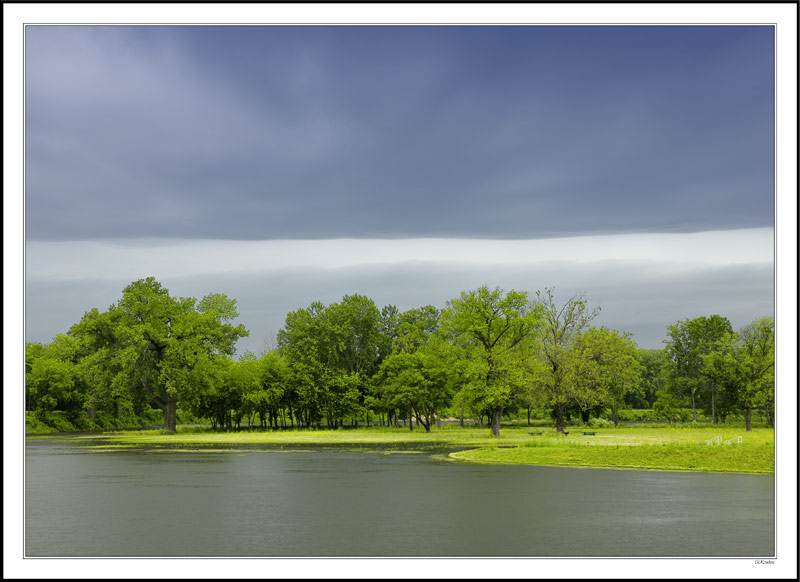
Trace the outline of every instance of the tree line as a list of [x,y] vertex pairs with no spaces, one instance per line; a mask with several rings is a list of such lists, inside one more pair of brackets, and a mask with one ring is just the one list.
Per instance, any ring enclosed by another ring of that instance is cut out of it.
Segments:
[[239,428],[243,424],[265,428],[357,425],[360,420],[388,426],[405,420],[428,431],[437,419],[456,410],[463,426],[464,418],[486,418],[493,435],[499,436],[503,413],[526,411],[547,411],[561,433],[573,416],[588,419],[607,411],[616,425],[622,408],[651,408],[665,420],[678,420],[686,403],[697,421],[697,411],[710,412],[714,423],[731,414],[743,414],[749,431],[753,410],[765,413],[772,425],[774,417],[774,325],[771,318],[761,318],[736,333],[726,318],[716,315],[682,321],[668,327],[664,350],[639,350],[629,333],[591,325],[600,311],[579,294],[558,305],[550,288],[534,294],[485,286],[461,293],[440,309],[429,305],[401,312],[392,304],[379,309],[370,298],[355,293],[327,306],[318,301],[289,313],[277,337],[277,348],[259,355],[247,353],[235,359],[235,342],[249,332],[237,324],[236,301],[218,293],[199,299],[174,297],[152,276],[126,286],[119,301],[103,312],[91,310],[65,334],[57,335],[50,344],[26,344],[26,410],[43,415],[56,410],[92,418],[100,412],[115,417],[152,408],[163,410],[165,431],[176,431],[178,407],[210,422],[216,430]]

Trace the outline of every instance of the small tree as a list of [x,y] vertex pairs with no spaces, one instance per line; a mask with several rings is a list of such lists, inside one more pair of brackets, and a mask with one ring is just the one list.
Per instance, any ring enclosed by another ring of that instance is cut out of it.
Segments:
[[667,421],[671,424],[677,421],[681,421],[683,418],[680,399],[669,391],[664,390],[658,392],[653,407],[653,412],[656,417]]

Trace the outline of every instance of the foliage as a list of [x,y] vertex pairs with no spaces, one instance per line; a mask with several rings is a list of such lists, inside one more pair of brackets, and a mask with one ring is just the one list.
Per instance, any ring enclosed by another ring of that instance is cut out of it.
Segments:
[[710,383],[723,388],[731,401],[742,410],[749,428],[752,410],[757,407],[766,410],[771,423],[773,422],[774,396],[774,321],[769,316],[753,322],[741,330],[738,334],[728,333],[716,341],[711,351],[703,356],[702,376]]
[[[57,432],[112,430],[153,427],[159,425],[164,418],[160,410],[149,409],[140,415],[122,418],[114,417],[107,413],[98,412],[93,421],[85,414],[68,413],[64,411],[40,412],[26,412],[26,434],[37,434]],[[182,423],[196,422],[196,418],[178,410],[178,420]]]
[[636,347],[629,334],[621,334],[603,327],[598,329],[593,327],[584,332],[577,334],[568,361],[572,367],[570,381],[576,386],[575,399],[581,410],[587,410],[605,403],[610,407],[614,424],[619,424],[618,412],[625,404],[625,397],[640,382],[640,367],[636,358]]
[[507,293],[498,288],[491,290],[485,285],[475,290],[461,293],[460,297],[450,301],[443,317],[446,328],[462,338],[461,345],[465,355],[465,374],[467,381],[463,391],[469,402],[477,408],[492,411],[492,434],[499,436],[500,422],[503,410],[519,395],[525,382],[523,345],[539,322],[541,315],[541,306],[530,303],[526,293],[512,290]]
[[92,309],[69,333],[77,339],[88,356],[86,360],[86,374],[101,378],[98,386],[111,398],[123,391],[131,392],[139,398],[155,405],[164,412],[164,429],[174,432],[177,420],[177,402],[192,399],[194,391],[206,385],[205,378],[213,373],[215,363],[219,358],[233,354],[236,340],[248,334],[242,325],[234,326],[228,323],[237,317],[235,302],[220,294],[211,294],[198,301],[193,298],[173,298],[153,277],[133,282],[125,288],[121,299],[104,313]]
[[[248,332],[232,322],[237,316],[235,300],[213,293],[200,300],[173,297],[153,277],[133,282],[124,289],[120,300],[105,311],[91,310],[65,334],[57,335],[50,344],[26,343],[26,425],[29,430],[95,430],[136,426],[160,409],[166,430],[175,432],[180,413],[208,420],[214,430],[309,428],[367,425],[424,427],[428,434],[444,416],[491,427],[491,434],[498,438],[504,415],[514,423],[541,426],[552,416],[558,433],[571,423],[600,427],[623,420],[683,422],[707,412],[714,421],[741,417],[750,428],[752,413],[774,419],[774,322],[766,317],[733,334],[727,319],[717,315],[686,320],[669,327],[664,350],[638,350],[630,334],[590,325],[600,308],[590,309],[581,294],[557,305],[551,288],[531,299],[525,292],[483,286],[450,300],[442,311],[431,305],[401,311],[391,305],[378,309],[370,298],[355,293],[327,306],[318,301],[288,314],[275,351],[234,357],[234,342]],[[630,410],[630,406],[651,406],[652,410]]]
[[666,368],[668,363],[667,352],[663,349],[637,349],[636,355],[641,371],[640,380],[637,386],[627,394],[625,400],[626,404],[633,408],[644,409],[652,408],[656,398],[656,393],[667,388]]
[[668,339],[664,340],[668,357],[667,368],[671,391],[679,395],[690,397],[694,420],[697,421],[697,400],[700,395],[710,398],[713,418],[713,422],[717,423],[716,410],[717,384],[702,375],[703,357],[712,350],[716,342],[732,331],[731,325],[727,318],[717,315],[684,320],[668,327]]
[[691,417],[686,412],[682,407],[680,399],[671,392],[665,390],[657,393],[657,397],[653,407],[653,413],[657,419],[665,420],[671,423],[684,421]]
[[597,417],[599,418],[594,418],[590,419],[588,425],[593,428],[607,428],[617,426],[613,421]]
[[587,384],[573,381],[576,375],[580,375],[579,368],[584,361],[582,356],[572,349],[575,339],[599,313],[599,308],[589,309],[582,295],[573,296],[560,307],[556,303],[552,289],[546,288],[544,294],[537,293],[537,299],[542,308],[542,317],[539,324],[540,357],[542,362],[542,392],[544,401],[554,412],[557,430],[562,432],[566,426],[566,415],[568,407],[581,402],[588,403],[595,398],[587,391]]

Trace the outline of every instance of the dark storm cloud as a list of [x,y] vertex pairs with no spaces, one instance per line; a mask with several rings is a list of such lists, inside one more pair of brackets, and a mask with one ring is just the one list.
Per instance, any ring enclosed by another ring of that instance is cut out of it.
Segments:
[[524,238],[607,232],[695,231],[773,225],[773,30],[764,26],[676,27],[324,27],[27,27],[26,32],[26,237],[34,241],[147,236],[242,239],[442,236]]

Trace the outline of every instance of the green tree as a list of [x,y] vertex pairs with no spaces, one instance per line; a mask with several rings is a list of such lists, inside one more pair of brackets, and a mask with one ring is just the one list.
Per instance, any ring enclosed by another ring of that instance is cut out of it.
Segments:
[[248,333],[242,325],[234,326],[230,322],[238,316],[235,306],[236,302],[220,294],[211,294],[198,301],[193,298],[172,298],[166,288],[150,277],[133,282],[124,289],[120,300],[109,308],[110,317],[105,318],[112,325],[107,333],[97,334],[96,322],[99,316],[95,311],[88,313],[70,332],[77,337],[91,336],[91,340],[107,349],[112,360],[108,364],[120,381],[139,390],[164,413],[164,429],[169,432],[176,432],[178,402],[185,398],[190,399],[196,385],[203,383],[203,376],[212,372],[216,358],[233,355],[236,341]]
[[[324,409],[329,427],[335,428],[343,424],[344,416],[360,414],[369,389],[367,381],[377,370],[382,347],[382,331],[387,323],[381,320],[381,313],[370,298],[357,294],[344,296],[341,302],[327,306],[315,301],[308,309],[299,309],[287,315],[285,326],[278,334],[278,344],[289,361],[291,383],[296,389],[300,405],[311,409],[298,412],[313,415]],[[391,320],[390,309],[386,317]]]
[[377,343],[378,351],[378,364],[392,352],[394,341],[398,336],[398,329],[400,312],[396,306],[392,305],[382,307],[380,314],[379,330]]
[[[409,412],[409,417],[415,417],[429,433],[437,412],[451,403],[453,385],[457,377],[450,373],[450,346],[442,335],[437,333],[439,326],[439,311],[431,306],[409,310],[399,315],[393,353],[384,359],[375,378],[375,383],[387,409],[401,409]],[[411,431],[414,423],[410,422]]]
[[503,410],[518,396],[524,384],[523,367],[523,352],[518,347],[534,330],[538,323],[541,310],[539,306],[531,304],[526,293],[513,290],[506,293],[500,288],[490,289],[485,285],[475,290],[462,292],[459,298],[451,300],[443,316],[444,323],[464,338],[465,347],[469,355],[465,369],[468,382],[464,388],[475,408],[490,410],[492,436],[499,436]]
[[738,333],[728,333],[716,341],[710,351],[702,356],[703,364],[702,374],[708,383],[729,388],[734,400],[740,407],[745,417],[747,431],[751,430],[752,409],[761,407],[766,413],[772,427],[774,420],[774,320],[768,316],[750,323]]
[[586,328],[593,319],[599,314],[600,308],[589,309],[582,295],[573,296],[560,307],[556,303],[552,289],[546,288],[544,294],[537,293],[537,303],[542,306],[543,315],[539,324],[540,348],[540,357],[544,364],[543,401],[554,410],[557,431],[563,433],[566,426],[566,413],[568,408],[582,398],[582,391],[586,387],[572,381],[576,373],[575,369],[582,361],[573,351],[573,343],[577,335]]
[[653,405],[653,411],[656,418],[664,419],[670,423],[676,422],[684,420],[683,412],[680,399],[674,394],[666,390],[662,390],[657,393],[656,399]]
[[619,410],[624,407],[627,394],[638,384],[641,372],[640,367],[636,359],[636,347],[629,333],[621,333],[603,327],[590,329],[576,336],[571,353],[571,381],[575,386],[575,398],[581,410],[587,410],[602,404],[608,405],[612,413],[612,420],[616,426],[619,422]]
[[530,426],[532,411],[546,406],[545,397],[547,378],[547,367],[543,359],[539,357],[541,350],[541,338],[537,335],[533,335],[518,345],[522,358],[521,368],[522,384],[516,403],[527,412],[527,425]]
[[320,302],[314,302],[307,308],[301,308],[287,314],[284,327],[279,331],[277,337],[279,349],[286,359],[288,366],[288,382],[289,390],[296,395],[296,412],[307,427],[320,422],[324,408],[319,388],[323,383],[327,370],[335,365],[327,347],[330,343],[328,325],[325,315],[325,306]]
[[26,344],[26,402],[28,410],[35,411],[42,415],[59,409],[74,414],[82,411],[85,403],[85,386],[81,381],[80,371],[77,365],[76,356],[77,345],[73,337],[59,333],[49,345],[33,344]]
[[667,385],[666,373],[667,355],[665,349],[637,349],[636,355],[641,371],[639,385],[626,396],[626,403],[633,408],[646,409],[652,408],[658,392],[666,389]]
[[697,412],[698,396],[707,395],[710,399],[712,421],[715,425],[718,420],[716,408],[716,401],[719,384],[702,374],[703,356],[710,352],[715,342],[732,331],[731,325],[727,318],[717,315],[710,315],[682,321],[668,327],[668,339],[664,340],[669,360],[668,374],[673,392],[690,397],[693,419],[697,422]]

